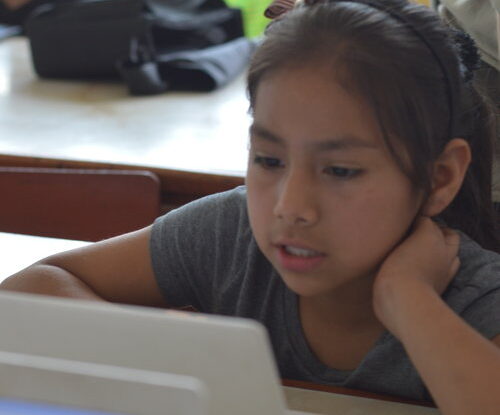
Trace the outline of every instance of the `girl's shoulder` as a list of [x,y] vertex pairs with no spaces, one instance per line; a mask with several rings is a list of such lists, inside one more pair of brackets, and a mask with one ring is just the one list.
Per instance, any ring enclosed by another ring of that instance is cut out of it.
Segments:
[[199,226],[212,226],[214,222],[221,222],[227,224],[236,221],[244,220],[247,218],[246,201],[246,186],[239,186],[235,188],[224,192],[209,195],[193,201],[170,211],[156,220],[153,228],[169,223],[180,225]]
[[157,219],[152,228],[151,247],[163,252],[168,247],[175,243],[179,245],[178,249],[189,248],[190,252],[198,248],[200,252],[209,253],[215,250],[234,249],[235,240],[240,242],[236,245],[243,248],[248,243],[252,236],[250,229],[246,205],[246,186],[240,186],[228,191],[210,195],[196,200],[171,211]]
[[198,211],[209,209],[216,207],[235,208],[241,209],[246,207],[246,186],[238,186],[234,188],[223,192],[211,194],[192,201],[170,212]]
[[477,243],[466,235],[460,232],[460,246],[459,251],[460,267],[458,272],[452,283],[452,287],[463,289],[467,287],[474,287],[478,290],[486,289],[490,290],[495,288],[500,289],[500,254],[483,248]]

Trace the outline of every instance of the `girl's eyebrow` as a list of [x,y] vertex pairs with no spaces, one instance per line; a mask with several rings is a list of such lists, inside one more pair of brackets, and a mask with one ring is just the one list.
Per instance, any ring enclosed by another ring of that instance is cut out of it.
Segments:
[[[344,150],[356,148],[376,149],[380,148],[377,144],[364,140],[359,137],[352,135],[345,135],[313,143],[312,146],[318,151]],[[249,129],[251,140],[255,137],[261,139],[277,144],[284,147],[287,141],[260,125],[254,122]]]

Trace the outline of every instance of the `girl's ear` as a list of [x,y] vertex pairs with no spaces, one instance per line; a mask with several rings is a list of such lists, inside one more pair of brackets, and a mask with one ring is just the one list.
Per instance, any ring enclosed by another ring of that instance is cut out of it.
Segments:
[[471,153],[469,145],[464,139],[458,138],[450,140],[439,157],[434,163],[433,167],[432,182],[432,189],[423,207],[422,212],[425,216],[433,217],[439,214],[453,201],[461,186],[468,167],[471,160]]

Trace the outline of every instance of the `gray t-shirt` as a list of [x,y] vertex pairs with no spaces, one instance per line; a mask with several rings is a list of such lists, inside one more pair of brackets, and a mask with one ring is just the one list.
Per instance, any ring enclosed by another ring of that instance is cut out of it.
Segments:
[[[259,250],[253,237],[247,215],[245,186],[230,191],[200,199],[171,212],[157,220],[154,224],[151,239],[151,257],[158,284],[169,304],[175,307],[191,305],[202,312],[253,318],[263,323],[268,329],[280,373],[283,378],[309,381],[337,386],[342,386],[430,402],[430,396],[399,341],[388,332],[384,333],[354,371],[342,371],[326,367],[311,351],[304,336],[299,319],[297,296],[287,288],[271,265]],[[500,255],[483,249],[463,235],[460,251],[461,268],[454,280],[442,297],[452,309],[487,338],[500,334]]]

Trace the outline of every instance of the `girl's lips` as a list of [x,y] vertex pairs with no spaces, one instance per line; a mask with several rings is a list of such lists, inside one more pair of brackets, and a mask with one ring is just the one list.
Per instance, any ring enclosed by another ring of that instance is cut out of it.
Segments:
[[280,245],[275,248],[278,250],[278,259],[281,267],[288,271],[302,273],[311,271],[318,267],[325,258],[326,257],[324,254],[320,254],[312,256],[303,256],[293,255],[287,252],[284,245]]

